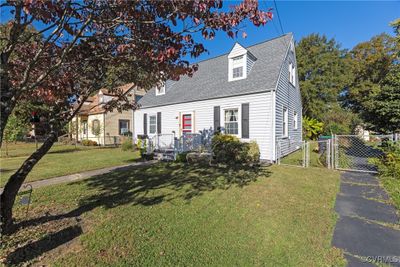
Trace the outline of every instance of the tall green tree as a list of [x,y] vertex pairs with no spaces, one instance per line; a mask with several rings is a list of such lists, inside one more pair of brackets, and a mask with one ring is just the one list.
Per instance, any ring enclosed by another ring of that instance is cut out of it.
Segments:
[[381,85],[386,76],[393,65],[398,59],[398,52],[400,47],[395,38],[385,33],[373,37],[370,41],[361,43],[354,47],[350,53],[353,63],[353,68],[354,78],[353,82],[345,96],[345,102],[346,106],[359,114],[367,122],[371,128],[375,128],[371,121],[369,111],[373,109],[374,99],[381,92]]
[[374,98],[370,100],[371,105],[367,111],[369,121],[374,125],[377,130],[385,132],[392,132],[400,129],[400,65],[395,63],[390,69],[384,80],[382,82],[382,86],[380,91]]
[[353,80],[352,76],[351,59],[348,55],[346,50],[341,49],[339,44],[333,39],[329,39],[325,36],[317,34],[312,34],[301,39],[297,45],[296,52],[298,67],[298,72],[303,104],[303,114],[308,117],[323,122],[323,131],[325,134],[338,133],[346,133],[350,132],[354,115],[348,110],[342,108],[339,99],[339,95],[346,90]]
[[[31,170],[50,149],[56,140],[58,135],[72,119],[89,96],[101,88],[107,71],[113,66],[117,66],[124,62],[128,63],[130,81],[140,87],[149,88],[158,82],[170,79],[175,80],[184,75],[192,76],[198,65],[190,65],[184,57],[189,56],[195,58],[206,52],[202,39],[195,39],[193,34],[200,32],[205,40],[214,38],[217,32],[224,32],[232,38],[242,31],[244,21],[257,26],[263,26],[272,19],[272,11],[259,9],[258,0],[246,0],[224,9],[223,0],[209,1],[176,1],[172,3],[165,1],[127,1],[111,0],[107,1],[85,0],[55,1],[9,0],[0,2],[0,6],[7,19],[4,23],[8,28],[0,48],[0,89],[1,93],[0,106],[0,144],[9,117],[19,102],[26,100],[41,100],[49,106],[48,121],[51,130],[42,146],[28,157],[8,180],[0,196],[0,226],[3,234],[10,233],[13,227],[12,210],[18,191]],[[118,99],[109,103],[106,108],[119,110],[137,107],[136,103],[129,102],[128,94],[118,91]],[[35,27],[37,31],[29,32],[30,27]],[[136,75],[137,70],[142,75]]]
[[11,142],[15,142],[22,139],[24,135],[28,132],[29,128],[29,124],[25,121],[20,119],[13,113],[9,118],[4,133],[3,143],[5,147],[6,156],[8,156],[8,144]]
[[[394,31],[396,35],[397,41],[400,42],[400,18],[399,18],[395,20],[390,23],[390,24],[394,29]],[[400,51],[399,52],[400,54]]]
[[336,105],[338,100],[338,96],[341,91],[349,85],[352,79],[349,69],[350,62],[348,58],[345,50],[341,49],[339,44],[333,39],[329,40],[326,36],[317,34],[312,34],[301,39],[296,48],[296,52],[298,68],[298,72],[303,104],[303,115],[322,120],[325,114],[330,110],[332,105]]

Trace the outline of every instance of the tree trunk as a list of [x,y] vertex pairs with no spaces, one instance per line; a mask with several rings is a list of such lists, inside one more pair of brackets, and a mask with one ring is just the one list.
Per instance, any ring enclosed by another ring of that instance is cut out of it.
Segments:
[[8,119],[12,112],[15,106],[14,96],[12,88],[9,88],[5,83],[7,82],[3,81],[5,82],[2,81],[0,87],[1,93],[0,112],[1,116],[0,121],[0,145],[2,144],[4,131],[6,127]]
[[50,149],[54,143],[57,139],[57,133],[54,131],[52,131],[47,138],[41,147],[33,153],[9,179],[6,184],[0,198],[1,205],[0,210],[1,230],[2,234],[7,234],[11,232],[13,224],[12,211],[13,206],[18,192],[24,181],[27,176],[32,169],[38,162]]

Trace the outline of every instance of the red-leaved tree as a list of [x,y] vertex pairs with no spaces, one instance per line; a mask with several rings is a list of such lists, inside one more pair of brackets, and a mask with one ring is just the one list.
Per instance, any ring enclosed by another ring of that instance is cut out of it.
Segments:
[[[182,75],[192,75],[197,67],[182,59],[189,55],[196,58],[206,51],[202,43],[194,38],[194,33],[201,33],[204,39],[212,39],[218,31],[222,31],[232,38],[238,35],[242,21],[247,20],[256,26],[265,25],[272,17],[270,10],[260,11],[257,0],[245,0],[239,4],[224,9],[222,0],[167,1],[151,0],[134,1],[128,0],[8,0],[0,5],[1,8],[9,13],[9,19],[3,27],[7,30],[1,37],[1,67],[0,71],[1,87],[1,101],[0,144],[8,118],[19,101],[40,101],[51,108],[48,116],[51,132],[41,147],[26,159],[19,169],[10,177],[1,196],[1,221],[3,234],[12,231],[12,209],[16,195],[29,172],[48,151],[56,140],[59,132],[74,116],[86,98],[103,86],[106,80],[110,81],[106,74],[113,70],[113,79],[131,82],[140,87],[149,88],[166,79],[178,79]],[[129,97],[120,92],[118,101],[111,102],[109,107],[118,109],[135,108],[137,104],[128,102]]]

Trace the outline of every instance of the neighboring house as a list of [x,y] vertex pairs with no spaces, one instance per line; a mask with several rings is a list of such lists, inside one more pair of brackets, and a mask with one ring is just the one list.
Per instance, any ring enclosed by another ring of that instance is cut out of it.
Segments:
[[[131,135],[133,131],[133,119],[132,110],[125,110],[121,112],[115,110],[111,112],[104,109],[104,104],[117,97],[106,89],[101,89],[97,94],[89,98],[85,101],[78,114],[72,121],[70,124],[70,130],[73,139],[77,139],[79,142],[83,140],[92,140],[101,145],[111,145],[120,144],[122,136]],[[145,91],[137,88],[133,83],[131,83],[118,87],[116,90],[129,94],[137,101],[145,94]]]
[[286,35],[245,48],[236,42],[230,53],[207,60],[198,63],[198,71],[194,73],[193,77],[184,77],[178,81],[167,81],[164,86],[151,89],[139,102],[141,108],[134,113],[134,136],[145,134],[151,137],[158,134],[169,134],[174,133],[177,138],[185,133],[197,133],[204,129],[216,129],[221,128],[225,133],[234,135],[246,142],[253,140],[257,142],[259,146],[262,160],[276,161],[276,146],[277,140],[281,140],[281,152],[285,155],[298,149],[302,136],[302,110],[300,90],[297,75],[297,68],[294,41],[291,33]]

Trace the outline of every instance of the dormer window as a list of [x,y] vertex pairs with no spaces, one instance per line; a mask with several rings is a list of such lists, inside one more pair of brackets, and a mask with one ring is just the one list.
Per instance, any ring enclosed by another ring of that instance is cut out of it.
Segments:
[[243,79],[247,78],[256,60],[256,58],[246,49],[239,44],[237,42],[232,49],[228,56],[228,81],[234,81]]
[[160,95],[164,95],[165,93],[165,88],[166,90],[165,85],[165,83],[163,83],[163,84],[156,87],[156,96]]
[[233,68],[232,72],[233,76],[232,75],[233,79],[238,78],[244,77],[243,76],[243,56],[241,56],[233,58]]

